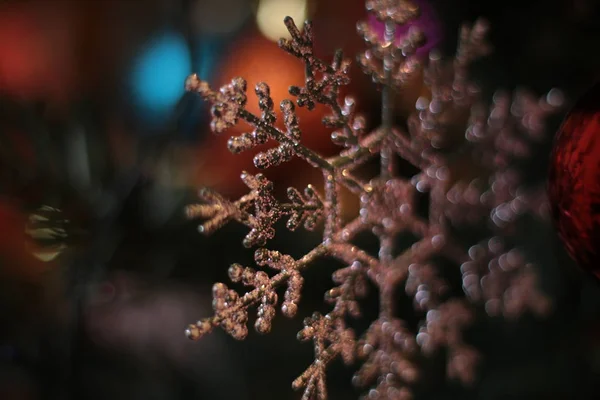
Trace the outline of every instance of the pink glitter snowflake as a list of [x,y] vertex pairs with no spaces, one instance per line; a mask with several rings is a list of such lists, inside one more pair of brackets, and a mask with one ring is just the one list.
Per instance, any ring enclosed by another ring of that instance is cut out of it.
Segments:
[[[357,113],[355,99],[338,95],[340,86],[348,84],[350,62],[340,50],[329,63],[314,55],[312,26],[308,21],[301,32],[290,17],[284,20],[292,38],[278,42],[282,49],[306,64],[305,87],[291,87],[289,92],[296,100],[285,100],[279,105],[285,129],[275,127],[277,116],[267,83],[255,84],[262,115],[255,115],[246,110],[246,82],[238,77],[216,92],[194,74],[187,79],[186,87],[212,103],[212,131],[220,133],[244,119],[254,131],[230,138],[228,145],[233,154],[250,150],[272,138],[279,145],[255,156],[255,166],[264,170],[298,157],[323,172],[323,194],[310,185],[302,191],[288,187],[286,202],[275,198],[273,184],[264,175],[241,174],[250,192],[233,202],[208,189],[200,190],[200,204],[188,206],[188,217],[205,219],[199,230],[207,235],[232,220],[250,228],[242,244],[257,248],[254,262],[274,274],[235,264],[228,269],[231,280],[249,287],[242,296],[222,283],[213,285],[214,315],[189,326],[187,336],[195,340],[218,326],[237,339],[246,338],[249,308],[258,307],[255,329],[261,333],[269,333],[279,300],[276,289],[286,287],[280,311],[292,318],[297,312],[303,284],[302,272],[318,257],[333,257],[347,265],[333,273],[334,286],[324,297],[333,306],[325,316],[318,313],[307,319],[297,338],[314,343],[314,362],[291,385],[304,391],[303,399],[327,399],[326,366],[338,356],[348,363],[361,362],[353,383],[370,388],[368,399],[411,399],[411,386],[419,380],[419,354],[426,355],[439,348],[447,348],[447,374],[467,384],[474,381],[479,354],[460,334],[474,320],[474,307],[483,306],[490,315],[516,316],[526,311],[544,315],[550,311],[550,301],[538,290],[534,270],[519,250],[506,245],[502,239],[522,212],[543,214],[545,199],[537,191],[524,188],[520,175],[511,167],[513,159],[527,156],[530,144],[541,137],[544,117],[558,106],[556,91],[540,100],[519,92],[513,99],[499,92],[490,110],[481,99],[478,87],[469,79],[469,64],[490,51],[484,39],[487,27],[483,20],[462,28],[457,53],[449,63],[432,51],[426,63],[418,52],[426,42],[423,33],[410,23],[420,16],[417,5],[408,1],[367,0],[367,10],[386,26],[383,36],[371,23],[357,25],[369,48],[357,58],[364,71],[382,88],[382,125],[369,131],[364,117]],[[322,122],[332,130],[331,139],[343,148],[337,156],[326,158],[304,146],[295,107],[313,108],[320,103],[331,111]],[[299,259],[265,247],[276,234],[274,224],[284,218],[289,229],[322,229],[322,243]],[[422,69],[431,98],[420,98],[408,122],[408,132],[394,125],[393,92]],[[379,291],[379,316],[360,338],[346,322],[360,314],[359,300],[365,295],[370,280]],[[402,286],[425,317],[418,332],[412,332],[397,315],[397,288]],[[451,297],[436,259],[441,256],[461,266],[465,297]],[[456,229],[468,225],[491,226],[492,235],[467,247],[457,239]],[[343,187],[360,198],[360,214],[348,223],[342,223],[340,192]],[[371,231],[380,241],[378,258],[350,243],[362,231]],[[357,178],[356,169],[374,158],[379,158],[380,174],[368,182]],[[399,177],[397,161],[400,157],[421,171],[408,180]],[[467,179],[457,172],[452,155],[460,154],[476,173]],[[408,231],[419,239],[407,249],[395,249],[394,237]],[[447,152],[451,131],[462,121],[463,140]],[[428,216],[424,218],[417,212],[419,194],[429,194]]]

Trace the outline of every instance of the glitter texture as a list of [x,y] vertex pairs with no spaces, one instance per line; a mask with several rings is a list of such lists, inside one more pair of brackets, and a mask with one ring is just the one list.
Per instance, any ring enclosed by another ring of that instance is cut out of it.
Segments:
[[[521,252],[503,240],[523,212],[544,215],[544,190],[525,188],[511,161],[528,155],[530,144],[542,137],[544,117],[557,108],[544,99],[538,100],[525,93],[495,95],[491,108],[481,100],[479,88],[469,80],[468,70],[472,61],[490,52],[484,39],[487,27],[483,20],[462,28],[456,57],[448,63],[433,51],[426,62],[417,53],[426,42],[424,34],[413,26],[397,41],[396,28],[419,17],[419,8],[409,1],[367,0],[366,9],[386,26],[383,37],[364,22],[357,26],[369,48],[358,57],[358,63],[382,89],[382,125],[370,131],[353,98],[339,96],[340,87],[349,83],[350,60],[338,51],[330,63],[314,56],[312,26],[308,21],[301,32],[289,17],[285,21],[292,38],[279,41],[280,48],[306,64],[305,86],[289,88],[295,102],[286,99],[279,105],[285,129],[275,127],[276,115],[266,82],[255,85],[262,115],[254,115],[246,110],[246,82],[238,77],[216,92],[194,74],[187,79],[186,87],[212,103],[212,130],[219,134],[242,119],[253,127],[253,131],[229,139],[229,149],[236,154],[273,139],[278,145],[255,156],[255,167],[267,169],[296,157],[323,171],[324,183],[322,193],[309,185],[303,192],[289,187],[286,202],[275,199],[272,182],[262,175],[241,174],[250,192],[233,202],[206,188],[200,191],[200,204],[188,206],[188,217],[204,219],[199,231],[208,234],[232,220],[250,228],[243,245],[258,248],[255,253],[256,266],[276,272],[272,274],[235,264],[229,268],[230,279],[249,287],[242,296],[219,282],[213,288],[214,315],[189,326],[186,334],[195,340],[218,326],[239,340],[246,337],[249,308],[258,307],[255,329],[263,334],[269,331],[279,303],[276,288],[287,288],[280,306],[284,316],[293,317],[297,311],[303,284],[302,272],[319,257],[332,257],[347,265],[333,273],[334,287],[324,295],[332,309],[325,315],[317,313],[306,319],[297,339],[314,342],[314,361],[291,385],[304,393],[302,399],[327,399],[326,366],[339,356],[344,362],[361,364],[353,383],[365,389],[369,399],[411,399],[412,385],[420,379],[419,358],[439,348],[447,349],[447,375],[468,384],[474,381],[480,354],[463,339],[461,332],[474,320],[476,307],[483,307],[490,315],[516,316],[529,311],[543,316],[550,311],[550,301],[538,290],[534,269]],[[294,107],[314,108],[318,103],[331,110],[322,122],[332,130],[332,140],[343,148],[338,155],[327,159],[304,146]],[[275,234],[274,224],[284,218],[289,229],[323,230],[322,243],[299,259],[264,247]],[[419,99],[407,123],[408,132],[394,124],[394,92],[421,70],[431,96]],[[365,333],[358,336],[346,321],[360,314],[359,301],[366,293],[369,280],[379,291],[379,316]],[[402,287],[424,318],[417,333],[410,330],[396,310],[398,287]],[[440,256],[460,266],[465,296],[451,295],[439,261]],[[349,190],[361,200],[361,213],[348,223],[341,221],[341,188]],[[378,237],[380,246],[377,258],[351,243],[358,234],[368,230]],[[484,227],[489,234],[465,246],[456,231],[462,226]],[[381,162],[378,176],[366,182],[359,178],[355,170],[376,157]],[[394,237],[407,231],[419,239],[406,249],[395,248]],[[420,171],[408,180],[398,174],[400,158]],[[429,197],[426,217],[418,211],[422,194]],[[457,153],[468,173],[464,174],[456,160]],[[456,138],[457,123],[464,134]]]

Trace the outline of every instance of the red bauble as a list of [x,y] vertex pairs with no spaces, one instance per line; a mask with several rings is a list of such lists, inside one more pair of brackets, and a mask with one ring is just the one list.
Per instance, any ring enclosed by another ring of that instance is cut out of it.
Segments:
[[560,237],[573,259],[584,269],[600,278],[600,83],[598,83],[583,96],[567,116],[558,132],[550,164],[549,185],[549,197],[554,221]]

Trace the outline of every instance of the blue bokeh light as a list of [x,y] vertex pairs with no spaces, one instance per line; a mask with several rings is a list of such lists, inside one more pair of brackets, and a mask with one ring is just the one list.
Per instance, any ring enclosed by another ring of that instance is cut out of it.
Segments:
[[219,60],[219,56],[223,53],[222,49],[226,47],[227,40],[220,37],[204,37],[198,44],[195,61],[198,75],[207,81],[211,79]]
[[[200,139],[206,134],[206,126],[211,122],[206,119],[209,115],[208,110],[211,105],[199,96],[194,95],[190,96],[186,95],[179,107],[179,112],[177,116],[178,130],[179,139],[192,141]],[[202,79],[211,81],[223,53],[223,49],[229,39],[228,37],[222,35],[218,36],[212,36],[206,35],[201,38],[196,38],[194,50],[194,70]]]
[[135,62],[132,71],[132,90],[136,106],[146,117],[161,118],[168,116],[184,93],[184,80],[190,74],[192,67],[192,62],[189,48],[184,37],[176,33],[167,32],[154,39],[144,47],[140,55]]

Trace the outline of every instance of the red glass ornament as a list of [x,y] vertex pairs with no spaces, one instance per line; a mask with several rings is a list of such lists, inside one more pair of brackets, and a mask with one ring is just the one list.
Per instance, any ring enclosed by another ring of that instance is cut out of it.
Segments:
[[559,236],[573,259],[584,269],[600,278],[600,83],[598,83],[583,96],[567,116],[557,134],[550,163],[548,190],[554,220]]

